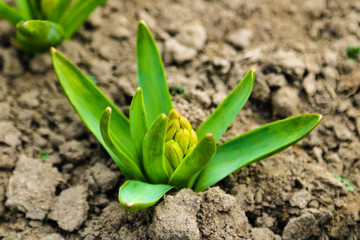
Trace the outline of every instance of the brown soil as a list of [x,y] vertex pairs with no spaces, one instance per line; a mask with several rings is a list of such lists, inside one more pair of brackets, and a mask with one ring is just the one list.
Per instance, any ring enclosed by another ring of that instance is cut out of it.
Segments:
[[[203,193],[196,194],[190,190],[169,193],[154,207],[135,213],[126,213],[117,202],[118,189],[125,180],[105,151],[87,129],[66,100],[54,74],[48,53],[31,58],[13,48],[14,28],[0,19],[0,168],[0,239],[253,239],[360,239],[360,76],[359,63],[348,60],[346,56],[346,46],[360,46],[360,1],[322,0],[258,0],[252,1],[230,0],[217,1],[201,0],[118,1],[108,0],[107,4],[95,12],[73,38],[59,46],[59,50],[95,79],[98,85],[126,114],[136,88],[135,33],[138,20],[145,19],[154,34],[163,55],[167,75],[176,108],[190,120],[195,128],[210,114],[251,67],[258,71],[254,90],[249,101],[221,141],[227,140],[257,126],[297,114],[314,112],[324,114],[324,120],[313,133],[293,147],[271,158],[238,171]],[[345,177],[354,188],[353,193],[339,180],[334,177],[334,173]]]

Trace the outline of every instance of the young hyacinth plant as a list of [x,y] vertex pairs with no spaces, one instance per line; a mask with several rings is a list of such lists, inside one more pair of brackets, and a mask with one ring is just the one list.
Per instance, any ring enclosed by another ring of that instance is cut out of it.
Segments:
[[309,133],[318,125],[322,118],[319,114],[307,114],[285,119],[271,123],[245,133],[216,147],[216,144],[249,98],[254,82],[255,70],[250,70],[236,87],[196,131],[192,127],[189,121],[177,111],[173,107],[165,77],[163,64],[154,39],[143,21],[138,23],[136,49],[138,82],[139,86],[131,103],[128,119],[101,91],[97,86],[72,63],[56,50],[52,48],[51,52],[53,64],[58,78],[68,99],[84,122],[104,147],[121,170],[127,180],[121,187],[119,191],[119,202],[127,211],[137,211],[153,205],[170,189],[192,188],[196,193],[203,191],[238,169],[263,159],[281,151],[297,142]]
[[0,0],[0,17],[6,20],[17,29],[16,38],[16,45],[21,49],[32,54],[48,50],[51,46],[55,46],[59,44],[65,39],[69,39],[95,9],[106,2],[106,0],[15,0],[18,9],[15,8],[4,2],[4,0]]

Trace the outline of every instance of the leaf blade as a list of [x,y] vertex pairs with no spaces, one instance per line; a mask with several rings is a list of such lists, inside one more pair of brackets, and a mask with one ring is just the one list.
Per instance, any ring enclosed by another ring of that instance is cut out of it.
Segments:
[[[66,96],[73,107],[85,124],[104,147],[108,151],[110,150],[106,145],[101,135],[99,124],[100,119],[104,109],[109,106],[112,108],[112,116],[113,120],[110,126],[111,131],[115,133],[114,140],[118,146],[121,142],[125,147],[122,151],[131,158],[135,158],[135,150],[132,143],[128,140],[131,139],[129,121],[121,111],[116,107],[114,103],[107,98],[98,87],[71,62],[54,48],[52,48],[51,51],[52,62],[57,76]],[[109,153],[112,158],[117,157],[110,151]]]
[[48,20],[55,22],[58,22],[67,9],[70,5],[72,1],[73,0],[42,0],[41,3],[41,8],[43,16]]
[[89,16],[95,9],[106,2],[106,0],[86,0],[88,1],[81,0],[77,0],[69,6],[63,15],[60,19],[59,23],[62,25],[65,30],[66,34],[66,38],[70,38]]
[[144,22],[140,21],[138,25],[137,32],[136,52],[137,66],[137,73],[139,86],[143,89],[144,100],[146,104],[145,106],[148,118],[149,125],[162,113],[168,115],[169,111],[173,108],[170,95],[166,81],[163,63],[155,41],[147,26]]
[[157,184],[152,184],[139,181],[131,181],[127,180],[121,187],[119,191],[119,201],[122,207],[126,210],[132,212],[138,211],[151,206],[155,204],[161,197],[173,187],[169,185]]
[[129,116],[130,122],[130,126],[131,134],[133,139],[137,154],[137,158],[139,161],[138,165],[141,166],[140,161],[141,163],[142,157],[142,148],[143,140],[149,128],[143,97],[142,89],[138,88],[134,96],[130,106],[130,112]]
[[160,114],[150,127],[144,138],[143,145],[143,166],[148,178],[152,183],[159,184],[167,184],[169,176],[166,170],[164,157],[165,149],[165,142],[167,121],[168,117],[164,114]]
[[244,77],[242,81],[238,84],[236,88],[231,91],[231,92],[224,100],[206,120],[201,125],[198,129],[197,132],[198,137],[201,138],[207,133],[211,133],[214,135],[216,142],[217,142],[240,111],[247,101],[250,95],[254,83],[254,79],[256,74],[256,70],[250,70]]
[[200,141],[196,146],[194,150],[181,161],[179,165],[171,176],[169,182],[170,185],[175,186],[179,188],[191,188],[199,173],[204,169],[206,165],[211,159],[214,155],[216,151],[216,143],[214,138],[212,134],[206,134]]
[[2,1],[0,1],[0,18],[1,18],[7,21],[14,26],[16,26],[17,23],[23,20],[25,20],[23,16],[15,9],[13,7]]
[[14,0],[21,14],[24,18],[24,20],[29,20],[33,17],[31,17],[31,12],[30,7],[28,1],[29,0]]
[[123,173],[130,176],[131,176],[135,179],[143,181],[146,181],[146,179],[142,173],[140,169],[140,165],[136,164],[139,163],[133,159],[129,158],[124,152],[120,150],[116,144],[114,143],[112,133],[110,129],[111,109],[110,107],[107,107],[104,111],[101,117],[100,122],[100,129],[101,135],[105,143],[110,150],[118,157],[113,160],[117,163],[115,164],[122,166],[123,171],[127,171]]
[[322,119],[322,115],[312,114],[306,114],[277,121],[247,132],[219,146],[213,159],[209,162],[196,181],[194,190],[198,192],[202,191],[219,181],[240,168],[268,157],[290,146],[300,140],[313,130],[318,125]]

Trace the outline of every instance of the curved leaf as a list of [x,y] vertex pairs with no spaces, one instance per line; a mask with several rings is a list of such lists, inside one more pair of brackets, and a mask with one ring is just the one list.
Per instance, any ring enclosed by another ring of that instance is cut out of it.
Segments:
[[159,184],[152,184],[139,181],[126,181],[121,187],[119,191],[119,201],[122,207],[126,210],[132,212],[138,211],[144,209],[153,205],[168,191],[173,188],[172,186]]
[[137,66],[137,73],[139,86],[143,89],[143,92],[145,104],[149,125],[162,113],[168,115],[169,111],[173,108],[170,95],[167,84],[162,60],[154,39],[146,25],[143,21],[140,21],[138,25],[137,32],[136,52]]
[[214,155],[216,151],[216,143],[214,138],[212,134],[206,134],[200,141],[196,146],[194,150],[181,161],[179,165],[171,176],[169,182],[169,184],[178,188],[191,188],[200,172],[204,169],[207,163],[211,160]]
[[211,132],[215,136],[216,143],[224,133],[228,127],[235,118],[247,101],[251,93],[254,82],[256,71],[251,69],[245,76],[242,80],[237,86],[223,101],[198,129],[197,132],[198,137],[201,138],[206,134]]
[[306,114],[277,121],[247,132],[219,146],[213,159],[208,163],[206,167],[201,173],[196,181],[194,189],[196,192],[200,192],[211,186],[235,171],[245,166],[263,159],[277,153],[299,141],[308,134],[319,124],[322,119],[322,115],[312,114]]
[[142,154],[142,146],[145,134],[147,133],[149,127],[146,114],[143,97],[142,89],[138,88],[132,100],[130,108],[130,112],[129,116],[130,120],[130,128],[133,141],[136,149],[138,162],[138,166],[141,166]]
[[153,183],[167,183],[169,178],[168,174],[166,170],[164,157],[165,147],[165,142],[167,122],[168,117],[164,114],[160,114],[159,116],[153,123],[146,134],[143,141],[143,166],[148,178]]
[[103,139],[108,148],[118,157],[113,160],[119,165],[122,166],[122,170],[127,172],[126,173],[125,175],[132,176],[136,179],[139,180],[146,181],[146,180],[140,169],[140,165],[137,165],[137,161],[132,160],[118,148],[114,142],[112,138],[112,134],[110,130],[111,108],[107,107],[104,111],[101,117],[100,122],[100,131]]
[[96,8],[100,6],[106,2],[106,0],[75,0],[66,11],[61,18],[59,22],[63,27],[66,33],[66,38],[70,38]]
[[25,19],[23,20],[28,20],[33,19],[32,17],[32,13],[30,7],[30,3],[29,5],[28,0],[14,0],[21,14]]
[[[110,126],[111,133],[115,133],[113,137],[116,146],[128,156],[132,159],[134,159],[136,155],[134,146],[131,140],[131,136],[129,122],[122,112],[110,101],[92,81],[87,77],[72,63],[55,49],[55,48],[51,48],[51,55],[55,71],[67,98],[86,125],[108,152],[113,159],[118,158],[106,145],[101,135],[99,124],[100,118],[105,108],[109,106],[112,108],[112,120]],[[119,166],[120,170],[123,167]],[[128,178],[131,176],[125,176]]]
[[2,1],[0,1],[0,18],[4,19],[14,26],[16,26],[17,23],[23,20],[25,20],[23,16],[15,9],[13,7]]

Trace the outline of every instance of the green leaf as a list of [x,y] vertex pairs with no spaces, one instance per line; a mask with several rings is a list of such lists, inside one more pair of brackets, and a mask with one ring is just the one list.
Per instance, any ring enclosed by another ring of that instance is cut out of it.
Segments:
[[23,20],[28,20],[32,19],[32,17],[30,7],[28,3],[28,0],[14,0],[17,6],[18,7],[21,14],[25,19]]
[[41,15],[40,11],[39,0],[15,0],[16,4],[18,7],[22,15],[24,16],[25,20],[30,20],[30,19],[34,20],[37,19],[41,19]]
[[219,146],[215,155],[198,177],[194,189],[196,192],[200,192],[211,186],[235,171],[245,166],[263,159],[277,153],[299,141],[308,134],[319,124],[322,119],[322,115],[312,114],[306,114],[277,121],[247,132]]
[[147,113],[149,125],[162,113],[168,115],[169,111],[173,108],[170,95],[167,84],[162,60],[154,39],[148,28],[144,22],[140,21],[138,25],[137,32],[136,52],[137,66],[137,73],[139,85],[143,90],[146,111]]
[[58,22],[62,16],[65,12],[72,2],[72,0],[41,0],[41,10],[43,15],[46,19],[54,22]]
[[256,71],[251,69],[245,76],[242,80],[237,86],[223,101],[209,117],[201,125],[198,129],[197,132],[198,137],[201,138],[207,133],[211,133],[215,136],[216,143],[224,133],[228,127],[243,107],[247,101],[251,93],[254,82]]
[[114,143],[112,133],[110,129],[111,109],[110,107],[107,107],[104,111],[101,117],[100,122],[100,129],[101,135],[105,143],[110,150],[118,157],[113,160],[118,164],[116,165],[122,166],[122,170],[125,171],[124,174],[130,176],[135,176],[133,177],[138,180],[147,181],[146,180],[140,169],[140,165],[136,164],[139,162],[132,159],[131,159],[123,152],[117,147],[116,143]]
[[132,137],[137,153],[137,159],[139,160],[138,165],[141,166],[140,162],[142,159],[142,146],[145,134],[146,134],[149,128],[147,117],[144,104],[142,89],[138,88],[135,94],[131,103],[130,110],[129,119],[130,117],[130,128]]
[[138,211],[144,209],[153,205],[167,192],[174,187],[160,184],[152,184],[139,181],[126,181],[121,187],[119,191],[119,201],[122,207],[126,210],[132,212]]
[[61,43],[64,38],[64,32],[61,26],[53,22],[45,20],[30,20],[25,22],[23,21],[19,22],[16,26],[17,30],[17,39],[20,47],[29,52],[36,52],[48,50],[51,46],[55,46]]
[[106,2],[106,0],[75,0],[63,15],[60,20],[59,23],[62,25],[65,30],[66,34],[66,38],[70,38],[96,8],[100,6]]
[[170,185],[175,186],[179,188],[192,188],[194,182],[199,174],[205,167],[207,163],[211,160],[214,155],[216,151],[216,143],[214,138],[212,134],[206,134],[200,141],[196,146],[194,150],[184,158],[171,176],[169,182]]
[[168,117],[164,114],[160,114],[159,116],[153,123],[146,134],[143,141],[143,166],[146,173],[151,182],[157,184],[163,183],[167,183],[169,178],[168,174],[166,170],[164,157],[165,147],[165,142],[167,122]]
[[7,21],[14,26],[16,26],[17,23],[23,20],[24,20],[23,16],[15,9],[13,7],[2,1],[0,1],[0,18],[2,18]]
[[[54,68],[58,78],[67,98],[86,125],[108,152],[113,159],[118,158],[106,145],[101,135],[99,123],[103,110],[109,106],[112,108],[112,120],[110,126],[111,132],[115,133],[113,139],[115,143],[129,158],[134,159],[136,155],[135,149],[131,139],[129,121],[119,109],[104,95],[102,91],[71,62],[67,59],[54,48],[51,48],[51,54]],[[129,178],[132,176],[127,176],[125,177]],[[121,166],[118,167],[122,170]]]

